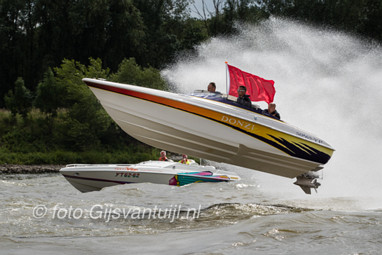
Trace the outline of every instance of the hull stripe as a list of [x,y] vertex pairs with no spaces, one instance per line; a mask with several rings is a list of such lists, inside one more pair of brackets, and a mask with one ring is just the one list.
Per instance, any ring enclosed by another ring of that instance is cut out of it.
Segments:
[[112,180],[102,179],[86,177],[72,176],[64,174],[61,174],[66,178],[78,179],[94,181],[105,182],[110,182],[120,184],[126,184],[135,183],[133,182],[118,181]]

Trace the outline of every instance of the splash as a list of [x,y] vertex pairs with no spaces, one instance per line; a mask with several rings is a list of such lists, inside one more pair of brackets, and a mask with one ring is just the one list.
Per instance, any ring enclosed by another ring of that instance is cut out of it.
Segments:
[[[172,66],[162,71],[162,75],[179,91],[186,93],[198,89],[205,89],[210,81],[216,82],[218,91],[226,92],[226,74],[225,61],[243,70],[275,81],[276,94],[275,102],[283,120],[318,135],[333,146],[336,150],[332,158],[325,167],[323,184],[317,196],[379,198],[382,194],[382,171],[380,171],[380,158],[382,150],[382,139],[380,111],[382,92],[382,52],[381,46],[368,43],[358,38],[336,31],[321,29],[284,19],[272,18],[257,26],[241,25],[239,36],[214,38],[198,47],[196,56],[180,59]],[[285,189],[291,189],[291,179],[282,178],[281,184],[286,181],[289,186],[281,185],[277,193],[278,196],[283,196]],[[280,179],[273,176],[259,174],[265,183],[270,182],[274,191],[274,182]],[[379,201],[376,207],[382,208],[382,204]],[[296,193],[302,192],[296,187]],[[263,108],[266,104],[260,104]]]

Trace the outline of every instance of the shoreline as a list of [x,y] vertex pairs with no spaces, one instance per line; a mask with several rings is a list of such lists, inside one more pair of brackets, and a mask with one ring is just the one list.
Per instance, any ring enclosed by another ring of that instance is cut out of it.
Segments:
[[37,174],[54,173],[58,173],[61,168],[65,167],[65,165],[27,165],[7,164],[0,164],[0,175],[13,174]]

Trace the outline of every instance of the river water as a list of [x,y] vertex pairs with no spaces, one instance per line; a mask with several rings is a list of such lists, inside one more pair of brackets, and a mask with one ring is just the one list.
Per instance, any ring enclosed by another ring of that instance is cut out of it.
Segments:
[[[287,199],[271,195],[262,189],[262,184],[256,181],[258,175],[253,171],[236,168],[235,171],[245,179],[237,183],[195,184],[182,187],[151,184],[124,185],[111,187],[99,192],[81,193],[76,190],[60,175],[23,175],[2,177],[0,189],[2,196],[0,214],[0,232],[1,254],[53,254],[93,254],[121,252],[128,254],[283,254],[380,254],[382,230],[382,209],[363,209],[358,200],[346,198],[320,198],[303,195],[299,198]],[[131,209],[136,212],[144,209],[182,209],[168,218],[162,211],[162,215],[133,215],[126,217],[115,210]],[[289,190],[302,193],[299,188],[290,183]],[[189,208],[195,209],[196,215],[193,210],[187,215]],[[46,211],[37,211],[45,206]],[[272,186],[278,186],[276,181]]]
[[138,184],[109,187],[100,192],[80,193],[75,189],[59,174],[43,175],[0,175],[0,254],[94,254],[122,252],[128,254],[379,254],[382,249],[382,174],[379,161],[382,148],[381,119],[378,114],[381,105],[382,51],[379,45],[370,44],[351,36],[334,31],[324,30],[281,19],[273,19],[256,27],[244,26],[239,28],[241,34],[230,38],[215,38],[199,47],[195,56],[180,59],[161,73],[179,92],[190,92],[194,89],[205,88],[210,81],[216,81],[218,90],[225,92],[225,61],[244,70],[275,81],[276,93],[275,102],[284,120],[317,135],[337,149],[321,174],[322,185],[317,192],[306,196],[299,187],[292,184],[293,180],[224,164],[212,163],[217,166],[240,175],[242,180],[235,183],[195,184],[183,187],[149,184]]

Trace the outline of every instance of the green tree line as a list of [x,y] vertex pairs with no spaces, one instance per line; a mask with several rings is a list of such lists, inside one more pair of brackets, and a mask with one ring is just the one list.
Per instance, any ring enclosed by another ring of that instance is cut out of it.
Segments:
[[90,163],[102,162],[106,163],[116,161],[124,163],[149,159],[157,156],[158,151],[148,146],[141,144],[124,133],[112,120],[107,114],[82,79],[86,77],[102,78],[117,82],[133,84],[147,84],[152,88],[166,90],[167,86],[158,70],[150,67],[146,68],[139,67],[133,58],[123,60],[115,73],[111,73],[109,69],[102,69],[102,60],[90,58],[88,67],[74,60],[63,60],[60,66],[46,72],[42,81],[38,84],[36,96],[31,96],[31,92],[25,86],[22,78],[17,79],[14,89],[9,91],[5,97],[5,103],[10,110],[0,112],[0,163],[51,163],[85,162]]

